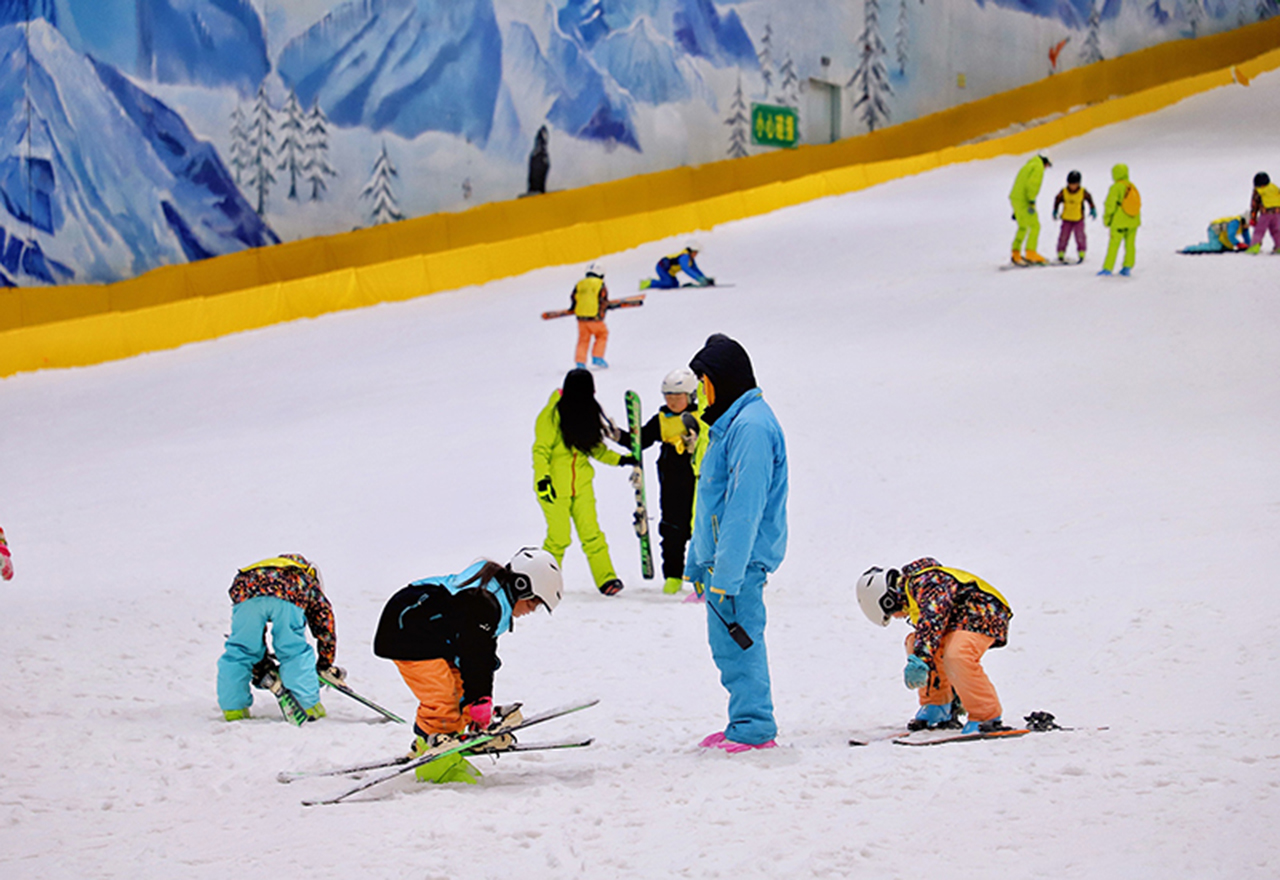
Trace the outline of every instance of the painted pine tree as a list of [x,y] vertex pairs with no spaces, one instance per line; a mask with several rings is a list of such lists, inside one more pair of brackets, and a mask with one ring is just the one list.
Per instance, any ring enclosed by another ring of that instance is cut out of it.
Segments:
[[1275,0],[1258,0],[1256,10],[1257,20],[1261,21],[1268,19],[1280,11],[1280,3]]
[[1200,5],[1199,0],[1179,0],[1178,6],[1181,12],[1181,16],[1186,22],[1190,30],[1191,37],[1194,37],[1198,35],[1200,25],[1204,17],[1204,12]]
[[370,224],[375,226],[403,219],[395,192],[395,180],[398,176],[398,172],[391,160],[384,142],[379,156],[375,162],[369,180],[365,185],[360,194],[361,199],[368,199],[372,204],[369,216]]
[[889,120],[891,114],[886,98],[893,94],[884,62],[887,51],[880,34],[879,21],[879,0],[864,0],[864,28],[858,39],[861,48],[859,64],[846,87],[852,88],[855,97],[853,108],[856,112],[861,107],[861,117],[870,132]]
[[1089,16],[1088,15],[1086,36],[1080,50],[1079,57],[1082,64],[1091,64],[1103,60],[1100,44],[1100,12],[1098,8],[1098,0],[1091,0]]
[[326,177],[335,177],[339,173],[330,164],[328,158],[328,129],[329,121],[316,100],[307,115],[305,134],[306,156],[304,167],[307,182],[311,184],[310,201],[319,201],[322,193],[327,190]]
[[899,76],[905,74],[905,68],[908,60],[909,42],[909,25],[907,11],[907,0],[900,0],[895,36],[896,58]]
[[793,59],[789,53],[778,69],[779,83],[775,99],[778,104],[794,108],[799,108],[799,91],[800,83]]
[[277,155],[280,158],[275,170],[287,172],[289,183],[288,199],[298,200],[298,182],[304,175],[307,162],[306,127],[306,115],[299,103],[295,92],[291,90],[281,111],[283,118],[280,124],[280,129],[282,138]]
[[272,172],[275,136],[273,131],[274,115],[265,91],[265,84],[261,84],[255,99],[249,122],[249,150],[248,179],[244,182],[256,200],[255,212],[260,216],[265,216],[266,203],[271,185],[276,182]]
[[745,101],[743,96],[741,74],[739,73],[737,85],[731,107],[730,116],[723,121],[730,129],[729,148],[727,154],[730,158],[741,158],[748,155],[747,145],[750,137],[750,119]]
[[759,63],[761,76],[764,83],[763,100],[768,101],[773,85],[774,74],[772,52],[772,33],[771,24],[767,22],[760,43],[761,47],[757,55]]
[[248,126],[244,112],[238,102],[231,114],[230,145],[230,153],[229,164],[233,170],[236,183],[239,185],[243,183],[244,170],[250,165],[251,155]]

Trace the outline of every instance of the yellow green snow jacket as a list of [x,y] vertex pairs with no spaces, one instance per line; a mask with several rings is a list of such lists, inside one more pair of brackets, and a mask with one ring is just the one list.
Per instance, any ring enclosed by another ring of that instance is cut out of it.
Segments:
[[1035,203],[1042,185],[1045,168],[1044,162],[1041,156],[1037,155],[1028,160],[1017,174],[1009,198],[1015,209],[1021,207],[1025,208]]
[[544,477],[550,476],[557,500],[567,501],[578,494],[591,483],[594,473],[590,457],[609,465],[618,466],[622,455],[600,443],[590,451],[590,456],[568,446],[563,439],[557,405],[562,393],[557,389],[537,418],[535,425],[535,441],[532,448],[535,491],[538,482]]
[[1124,210],[1123,203],[1128,192],[1132,185],[1128,178],[1129,172],[1126,164],[1116,164],[1112,170],[1113,184],[1110,188],[1105,201],[1103,221],[1104,225],[1114,230],[1124,230],[1138,228],[1141,224],[1140,209],[1136,215],[1131,215]]

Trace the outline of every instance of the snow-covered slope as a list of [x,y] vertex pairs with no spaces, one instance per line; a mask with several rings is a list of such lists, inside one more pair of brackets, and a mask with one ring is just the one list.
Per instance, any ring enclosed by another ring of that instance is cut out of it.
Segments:
[[[612,600],[594,594],[578,547],[567,554],[568,597],[554,615],[526,619],[502,640],[496,697],[540,708],[595,694],[601,706],[527,738],[595,735],[591,750],[482,761],[479,787],[394,786],[384,799],[306,810],[299,800],[342,790],[340,779],[279,786],[274,773],[398,753],[409,735],[332,694],[329,719],[295,730],[261,697],[252,722],[223,724],[215,707],[213,678],[229,616],[226,590],[237,566],[282,551],[301,550],[320,563],[337,613],[339,660],[359,688],[403,714],[414,704],[391,664],[372,657],[368,644],[382,603],[404,583],[542,539],[529,459],[534,415],[570,365],[574,326],[536,318],[564,301],[580,267],[549,268],[493,285],[282,326],[94,368],[18,376],[0,382],[1,512],[18,575],[0,586],[0,876],[55,878],[833,877],[1272,878],[1279,872],[1273,834],[1280,817],[1280,715],[1272,682],[1280,651],[1271,632],[1280,596],[1268,581],[1280,514],[1279,257],[1177,257],[1215,217],[1246,208],[1251,175],[1275,162],[1280,75],[1272,74],[1055,147],[1040,210],[1073,167],[1101,200],[1113,162],[1126,161],[1145,202],[1135,279],[1096,279],[1103,230],[1092,223],[1089,264],[1078,268],[999,272],[1012,233],[1005,193],[1024,156],[962,165],[702,233],[704,268],[736,288],[651,293],[644,308],[611,315],[610,370],[596,374],[601,398],[616,417],[629,387],[655,408],[660,380],[718,330],[741,339],[788,435],[792,483],[788,559],[771,581],[769,643],[782,747],[759,755],[704,754],[693,744],[723,723],[724,699],[705,645],[703,613],[639,579],[626,474],[601,467],[596,480],[601,519],[627,590]],[[923,553],[984,575],[1015,605],[1011,644],[987,660],[1011,721],[1039,709],[1089,731],[930,749],[844,745],[851,732],[905,721],[914,708],[901,680],[903,629],[871,627],[851,601],[854,577],[870,564],[902,564]],[[626,292],[676,240],[602,258],[615,293]]]

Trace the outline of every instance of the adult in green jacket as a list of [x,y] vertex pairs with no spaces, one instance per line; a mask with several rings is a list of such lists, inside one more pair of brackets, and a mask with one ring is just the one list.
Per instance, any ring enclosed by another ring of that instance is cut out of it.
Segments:
[[560,564],[571,539],[571,522],[576,529],[596,586],[604,595],[615,595],[623,589],[623,584],[614,571],[605,536],[598,525],[593,486],[594,471],[590,458],[615,466],[635,464],[634,459],[607,448],[603,441],[607,421],[594,395],[594,381],[590,371],[575,368],[567,374],[562,389],[555,391],[537,418],[532,452],[535,490],[547,524],[547,532],[543,546]]
[[1125,256],[1120,274],[1128,277],[1135,262],[1136,233],[1141,222],[1140,211],[1141,201],[1136,188],[1129,179],[1129,170],[1126,164],[1116,164],[1112,170],[1113,183],[1105,200],[1103,222],[1110,230],[1108,250],[1101,270],[1098,275],[1111,276],[1121,242],[1125,243]]
[[[1046,263],[1046,259],[1037,253],[1040,225],[1035,203],[1042,185],[1045,168],[1052,165],[1047,156],[1037,155],[1026,162],[1017,174],[1009,196],[1017,229],[1012,245],[1012,262],[1018,265]],[[1026,256],[1021,255],[1024,238],[1026,243]]]

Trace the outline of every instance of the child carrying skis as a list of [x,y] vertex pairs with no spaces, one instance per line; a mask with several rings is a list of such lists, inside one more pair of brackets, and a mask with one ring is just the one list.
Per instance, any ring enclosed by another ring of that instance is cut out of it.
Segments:
[[[506,566],[483,558],[459,573],[416,580],[394,594],[383,609],[374,639],[374,655],[392,660],[419,703],[414,724],[415,739],[410,750],[414,756],[467,732],[492,731],[513,720],[511,714],[496,719],[492,697],[494,672],[500,666],[496,652],[498,636],[513,630],[513,621],[545,606],[549,614],[561,600],[563,583],[559,566],[547,551],[526,547],[517,552]],[[425,764],[416,771],[421,781],[474,783],[480,774],[459,754]]]
[[[678,368],[663,379],[662,388],[665,404],[641,429],[641,448],[647,448],[656,442],[662,443],[657,465],[660,488],[661,520],[658,528],[662,544],[663,592],[672,596],[681,590],[685,550],[691,535],[696,476],[702,453],[706,444],[706,427],[697,416],[697,377],[689,368]],[[629,436],[623,436],[624,445],[629,442]]]
[[953,710],[953,690],[968,715],[963,734],[1003,730],[1001,703],[980,662],[986,650],[1005,646],[1012,612],[1004,596],[981,578],[957,569],[942,566],[935,558],[923,557],[898,570],[873,567],[862,575],[856,585],[857,602],[871,622],[886,627],[892,617],[907,617],[914,630],[905,640],[908,658],[903,681],[908,688],[919,690],[919,711],[908,725],[910,729],[960,726]]
[[681,252],[663,257],[656,265],[657,279],[643,279],[640,284],[641,289],[657,288],[662,289],[680,288],[681,284],[676,276],[682,271],[688,275],[696,286],[714,286],[715,280],[705,275],[696,264],[696,257],[701,249],[697,241],[689,241]]
[[608,331],[605,321],[608,304],[608,291],[604,281],[604,271],[602,265],[593,262],[586,269],[585,277],[577,283],[571,294],[570,307],[577,319],[578,339],[575,354],[575,367],[585,370],[588,351],[590,345],[592,366],[606,369],[608,365],[604,358],[608,337]]
[[1272,183],[1267,173],[1260,172],[1254,176],[1254,191],[1251,198],[1250,217],[1250,225],[1254,227],[1253,240],[1248,252],[1256,254],[1261,251],[1266,233],[1271,233],[1273,252],[1280,254],[1280,187]]
[[1066,250],[1070,238],[1074,236],[1078,254],[1077,262],[1083,263],[1086,257],[1087,243],[1084,215],[1084,205],[1087,201],[1091,218],[1096,220],[1097,216],[1096,207],[1089,191],[1081,186],[1082,176],[1078,170],[1073,170],[1068,173],[1066,187],[1057,194],[1053,206],[1053,217],[1062,221],[1057,244],[1057,262],[1065,262]]
[[1137,189],[1129,180],[1129,170],[1126,164],[1116,164],[1112,170],[1113,183],[1105,200],[1103,222],[1110,230],[1109,244],[1103,267],[1097,275],[1110,277],[1122,242],[1125,246],[1125,256],[1120,275],[1129,276],[1136,260],[1135,248],[1137,231],[1141,223],[1141,199]]
[[[229,591],[233,603],[231,631],[218,664],[218,700],[226,721],[248,719],[253,698],[249,688],[255,666],[266,654],[265,636],[266,624],[272,623],[272,646],[279,665],[280,682],[295,697],[310,721],[326,716],[320,700],[318,671],[326,670],[340,680],[344,675],[333,666],[336,654],[336,634],[331,604],[323,592],[323,583],[319,570],[302,555],[290,553],[260,561],[239,570]],[[304,637],[307,626],[315,637],[319,657]]]

